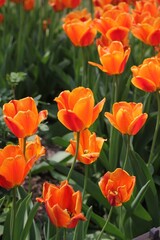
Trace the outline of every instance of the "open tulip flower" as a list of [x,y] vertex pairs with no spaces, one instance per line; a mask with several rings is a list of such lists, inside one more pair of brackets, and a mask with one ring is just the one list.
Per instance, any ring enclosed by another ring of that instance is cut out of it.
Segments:
[[146,44],[157,47],[160,45],[160,16],[156,18],[152,17],[146,17],[141,23],[135,24],[133,25],[132,29],[132,33],[135,37],[139,39]]
[[123,134],[133,135],[137,134],[140,129],[142,128],[146,121],[148,116],[147,113],[142,113],[143,104],[141,103],[127,102],[121,101],[123,102],[117,102],[113,104],[113,114],[109,113],[110,112],[105,112],[105,116],[109,121],[117,130]]
[[25,158],[25,157],[20,146],[14,145],[9,145],[4,148],[5,149],[0,149],[0,186],[6,189],[10,189],[16,186],[20,186],[29,172],[35,162],[40,156],[44,155],[44,149],[39,143],[35,143],[39,145],[38,146],[39,152],[35,153],[37,150],[37,145],[35,146],[34,147],[32,142],[32,147],[29,143],[26,148],[26,154],[27,158]]
[[18,138],[24,138],[33,135],[37,130],[38,126],[42,121],[46,119],[48,114],[47,110],[43,110],[38,113],[37,107],[35,102],[33,98],[29,97],[28,97],[18,100],[12,100],[8,103],[5,103],[3,106],[4,121],[12,133]]
[[54,99],[57,103],[58,109],[59,110],[57,115],[59,120],[65,127],[74,132],[78,132],[86,128],[89,128],[95,121],[98,117],[99,114],[102,110],[103,106],[105,102],[105,98],[100,101],[95,107],[94,104],[94,99],[93,92],[88,88],[81,87],[77,87],[70,92],[69,90],[66,90],[60,93],[60,95]]
[[37,201],[45,204],[46,211],[52,223],[57,227],[70,228],[74,228],[77,224],[79,220],[85,221],[86,219],[82,213],[81,214],[82,203],[82,199],[81,192],[79,191],[75,192],[73,188],[69,185],[67,180],[60,182],[60,185],[56,185],[45,182],[43,185],[43,194],[42,198],[38,198],[36,199]]
[[[29,141],[26,141],[25,151],[24,156],[25,154],[25,158],[27,162],[30,161],[34,162],[38,160],[40,157],[45,155],[46,151],[45,152],[45,147],[41,145],[40,137],[37,135],[36,135],[33,140]],[[24,145],[23,139],[20,138],[19,141],[19,146],[21,147],[22,151],[24,150],[24,146],[23,143]]]
[[116,206],[116,207],[120,206],[125,202],[129,201],[131,196],[134,189],[136,178],[135,176],[131,176],[124,170],[120,168],[118,168],[113,172],[109,172],[105,173],[103,177],[101,178],[99,182],[99,186],[105,198],[107,199],[111,206]]
[[88,13],[87,9],[82,9],[84,10],[72,12],[67,15],[63,20],[64,20],[63,28],[66,34],[74,45],[77,46],[83,47],[88,46],[92,44],[95,38],[97,31],[95,27],[93,26],[92,21],[91,15],[92,14]]
[[[90,164],[96,161],[100,154],[104,141],[104,139],[100,137],[96,137],[96,135],[95,133],[91,133],[88,129],[85,129],[80,132],[80,139],[78,153],[77,160],[85,164]],[[77,142],[78,141],[70,139],[70,144],[67,148],[66,151],[70,153],[70,154],[74,156],[76,153],[76,146]]]
[[113,41],[109,46],[104,46],[98,45],[98,52],[101,64],[89,61],[89,65],[90,64],[97,67],[107,74],[110,75],[121,74],[124,70],[126,64],[130,54],[130,47],[125,48],[121,42],[117,41]]
[[113,7],[109,7],[111,8],[106,9],[99,18],[95,18],[93,21],[93,23],[97,30],[99,32],[103,35],[105,35],[110,41],[120,41],[124,44],[122,45],[128,46],[128,40],[129,42],[128,36],[130,29],[132,25],[132,19],[131,15],[127,9],[123,8],[123,9]]
[[148,58],[144,60],[142,64],[138,66],[133,66],[132,65],[131,70],[133,74],[133,78],[131,80],[132,84],[136,87],[146,92],[154,92],[160,89],[160,58],[158,57],[151,57],[153,58]]

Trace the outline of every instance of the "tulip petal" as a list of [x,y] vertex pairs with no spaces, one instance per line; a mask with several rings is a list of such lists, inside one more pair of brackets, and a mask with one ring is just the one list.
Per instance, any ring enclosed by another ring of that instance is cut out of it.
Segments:
[[100,112],[102,111],[104,104],[106,100],[104,97],[100,102],[96,104],[96,105],[93,109],[92,123],[97,119]]
[[[73,109],[73,110],[76,115],[83,123],[83,124],[86,128],[90,127],[91,123],[92,125],[92,120],[94,104],[94,99],[92,95],[87,96],[89,97],[84,98],[80,98],[78,102],[75,105]],[[88,117],[85,117],[86,116]]]
[[46,119],[48,115],[48,111],[47,110],[43,110],[39,112],[38,117],[38,123],[40,123]]
[[148,79],[144,79],[143,77],[137,76],[138,77],[133,77],[131,81],[134,86],[144,91],[149,92],[155,92],[157,88],[156,87],[155,83],[152,81]]
[[24,131],[26,135],[21,137],[29,136],[33,135],[37,130],[38,125],[38,121],[37,117],[34,112],[33,112],[29,110],[25,112],[19,111],[15,117],[14,116],[14,120],[20,124],[22,126],[23,126]]
[[51,208],[48,202],[46,202],[45,205],[47,213],[52,223],[57,227],[62,227],[67,228],[67,227],[70,222],[70,217],[68,211],[67,213],[67,209],[65,210],[64,210],[57,204],[55,205]]
[[84,126],[83,122],[78,117],[75,113],[69,110],[68,110],[63,109],[59,111],[57,115],[60,122],[66,127],[71,130],[75,132],[79,132]]
[[128,133],[129,135],[133,135],[137,134],[138,131],[142,128],[146,121],[148,116],[145,112],[144,114],[142,114],[133,120],[130,125],[128,129]]
[[23,126],[17,122],[12,118],[10,117],[4,116],[4,120],[6,124],[10,130],[15,136],[19,138],[23,138],[25,136],[25,132]]
[[87,220],[83,214],[81,213],[78,214],[71,218],[71,220],[67,227],[68,228],[75,228],[79,220],[84,221],[86,221]]
[[118,126],[115,118],[111,113],[107,112],[104,113],[106,114],[104,114],[106,118],[107,118],[111,125],[112,125],[118,130],[119,130],[119,126]]
[[24,178],[25,160],[23,156],[22,156],[19,155],[14,158],[10,158],[4,159],[3,164],[0,169],[0,175],[4,177],[6,180],[12,184],[12,187],[17,185],[21,185],[24,179]]
[[127,134],[128,132],[128,128],[131,121],[131,117],[129,112],[125,109],[123,109],[123,108],[119,110],[116,115],[116,122],[119,128],[119,131],[123,134]]

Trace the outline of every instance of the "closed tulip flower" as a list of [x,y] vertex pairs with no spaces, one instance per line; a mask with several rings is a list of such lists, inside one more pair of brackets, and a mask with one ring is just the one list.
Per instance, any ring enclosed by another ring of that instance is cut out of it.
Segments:
[[146,92],[154,92],[160,89],[160,58],[158,57],[151,57],[153,58],[148,58],[144,60],[142,64],[138,66],[133,66],[132,65],[131,70],[133,74],[133,78],[131,80],[132,84],[136,87]]
[[121,101],[123,102],[117,102],[113,104],[113,114],[109,113],[110,112],[105,112],[105,116],[109,121],[117,130],[123,134],[134,135],[138,133],[141,128],[142,128],[146,121],[148,116],[147,113],[142,113],[143,103],[125,102]]
[[[100,137],[96,137],[96,133],[92,133],[87,129],[84,130],[80,132],[80,137],[78,153],[77,160],[85,164],[90,164],[96,161],[100,154],[104,141],[104,139]],[[70,144],[67,148],[66,151],[70,153],[70,154],[74,156],[76,153],[76,146],[77,142],[78,141],[70,139]]]
[[[35,143],[28,143],[26,147],[26,159],[25,157],[20,146],[13,145],[9,145],[4,148],[5,149],[0,149],[0,186],[6,189],[10,189],[16,186],[17,186],[21,185],[37,159],[43,155],[44,155],[44,147],[43,147],[37,142],[35,146]],[[39,141],[38,138],[37,141]]]
[[33,135],[37,130],[38,126],[41,122],[47,118],[47,114],[48,114],[47,110],[43,110],[38,113],[37,107],[35,102],[33,98],[29,97],[28,97],[18,100],[12,100],[8,103],[4,104],[3,107],[4,120],[6,124],[10,130],[16,137],[20,138],[24,138]]
[[121,74],[124,70],[126,64],[130,54],[130,49],[129,47],[125,48],[121,42],[117,41],[113,41],[109,46],[104,46],[98,45],[98,52],[101,64],[89,61],[89,65],[90,64],[97,67],[104,72],[109,75]]
[[116,206],[116,207],[120,206],[125,202],[129,201],[131,196],[134,189],[136,178],[135,176],[131,176],[124,170],[120,168],[118,168],[113,172],[109,172],[108,170],[107,174],[106,172],[99,182],[99,186],[105,198],[107,199],[111,206]]
[[73,188],[69,185],[67,181],[66,180],[61,182],[59,186],[45,182],[43,185],[43,194],[42,198],[38,198],[36,199],[37,201],[45,204],[46,211],[52,223],[57,227],[62,228],[60,227],[67,228],[74,228],[77,224],[79,220],[85,221],[86,219],[82,213],[81,214],[82,203],[82,199],[81,192],[79,191],[75,192]]
[[70,92],[69,90],[66,90],[60,93],[60,95],[54,99],[57,103],[58,109],[58,118],[61,123],[67,128],[75,132],[78,132],[86,128],[89,128],[95,121],[98,117],[99,114],[102,110],[103,106],[105,102],[105,98],[100,101],[95,107],[94,104],[94,99],[93,92],[88,88],[81,87],[77,87]]
[[93,27],[91,16],[86,9],[81,10],[83,11],[77,11],[69,13],[63,20],[64,20],[63,28],[66,34],[74,45],[76,46],[83,47],[88,46],[92,44],[95,38],[97,32],[94,26]]

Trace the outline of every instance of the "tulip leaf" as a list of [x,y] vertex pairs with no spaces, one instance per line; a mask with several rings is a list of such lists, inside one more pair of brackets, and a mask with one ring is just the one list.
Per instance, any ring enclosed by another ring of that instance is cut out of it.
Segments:
[[24,226],[22,233],[21,234],[21,240],[25,240],[30,230],[31,226],[33,222],[34,217],[37,212],[38,208],[40,204],[38,203],[36,203],[32,208],[29,213],[28,216],[27,220],[25,224],[25,228]]
[[17,202],[16,207],[16,214],[14,226],[14,234],[13,239],[19,239],[21,235],[22,229],[23,231],[24,226],[28,213],[27,213],[31,197],[31,194],[29,194],[23,199],[21,199]]
[[[106,225],[105,231],[109,234],[116,237],[117,240],[120,239],[118,240],[122,239],[125,240],[125,236],[123,234],[115,225],[116,224],[113,224],[109,222],[108,221],[107,227]],[[96,224],[102,229],[106,221],[105,219],[96,214],[92,211],[91,213],[91,217],[92,221]],[[84,212],[85,211],[87,211],[88,207],[85,205],[83,205]]]
[[149,186],[150,182],[150,179],[140,190],[137,195],[133,202],[132,201],[131,208],[133,212],[134,210],[139,204],[142,200]]
[[[136,177],[136,185],[138,190],[140,191],[143,186],[149,181],[147,188],[147,191],[145,191],[145,188],[143,189],[145,192],[144,198],[146,203],[146,206],[152,218],[153,222],[154,226],[155,225],[159,224],[159,217],[157,213],[159,210],[158,196],[154,181],[151,175],[149,170],[144,161],[139,155],[139,154],[135,152],[132,150],[130,150],[129,153],[130,158],[128,164],[130,165],[132,172]],[[154,206],[153,208],[153,204],[154,202]]]

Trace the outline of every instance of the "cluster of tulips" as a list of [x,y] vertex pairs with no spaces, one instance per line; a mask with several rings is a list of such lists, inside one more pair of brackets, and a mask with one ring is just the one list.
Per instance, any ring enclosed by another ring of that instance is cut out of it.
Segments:
[[[128,148],[132,148],[131,143],[131,138],[139,132],[145,124],[148,118],[148,114],[143,112],[143,103],[137,102],[118,101],[118,93],[119,77],[124,71],[131,52],[129,33],[146,44],[152,46],[156,54],[149,58],[144,59],[140,65],[131,67],[132,77],[131,82],[134,87],[148,93],[155,93],[157,98],[158,112],[155,131],[148,160],[148,165],[153,163],[154,148],[157,140],[160,118],[160,98],[159,94],[160,84],[160,14],[159,1],[153,0],[131,1],[118,1],[92,0],[94,11],[94,20],[87,9],[77,10],[71,12],[63,18],[63,30],[75,47],[80,47],[84,48],[96,42],[97,49],[100,63],[89,61],[87,64],[98,68],[109,76],[115,76],[114,80],[113,90],[114,94],[110,111],[105,111],[104,115],[105,119],[111,126],[109,141],[110,145],[114,127],[123,136],[127,136],[128,142],[128,146],[125,157],[116,169],[112,171],[107,171],[99,180],[98,185],[103,195],[111,206],[108,218],[97,239],[100,240],[109,220],[114,206],[117,207],[130,200],[132,194],[136,183],[136,176],[126,170],[128,155]],[[79,191],[75,191],[70,181],[76,161],[82,162],[86,168],[98,160],[105,141],[108,141],[90,130],[93,125],[101,113],[108,99],[104,97],[101,101],[95,104],[95,99],[93,91],[87,85],[87,79],[82,80],[82,84],[71,90],[64,90],[54,99],[58,109],[57,118],[68,130],[73,132],[73,136],[66,150],[74,159],[66,179],[56,185],[48,182],[44,182],[42,196],[37,196],[36,200],[40,203],[44,203],[46,211],[51,222],[58,228],[74,228],[78,225],[79,221],[86,221],[87,219],[82,212],[82,205],[85,198],[87,179],[87,170],[85,171],[83,194]],[[29,97],[18,100],[12,100],[8,103],[4,103],[3,110],[4,120],[7,126],[13,134],[17,137],[18,141],[17,145],[10,144],[0,150],[0,186],[8,190],[15,188],[23,184],[26,177],[34,164],[40,157],[45,155],[45,148],[41,145],[41,141],[38,135],[35,135],[41,122],[46,119],[48,114],[47,110],[43,110],[38,113],[37,107],[34,99]],[[72,9],[80,6],[81,1],[67,1],[49,0],[49,5],[53,7],[54,11],[61,11],[67,8]],[[34,1],[18,1],[12,0],[12,2],[19,3],[23,3],[27,9],[32,9],[34,5]],[[100,37],[96,38],[98,32]],[[5,2],[4,0],[1,7]]]

